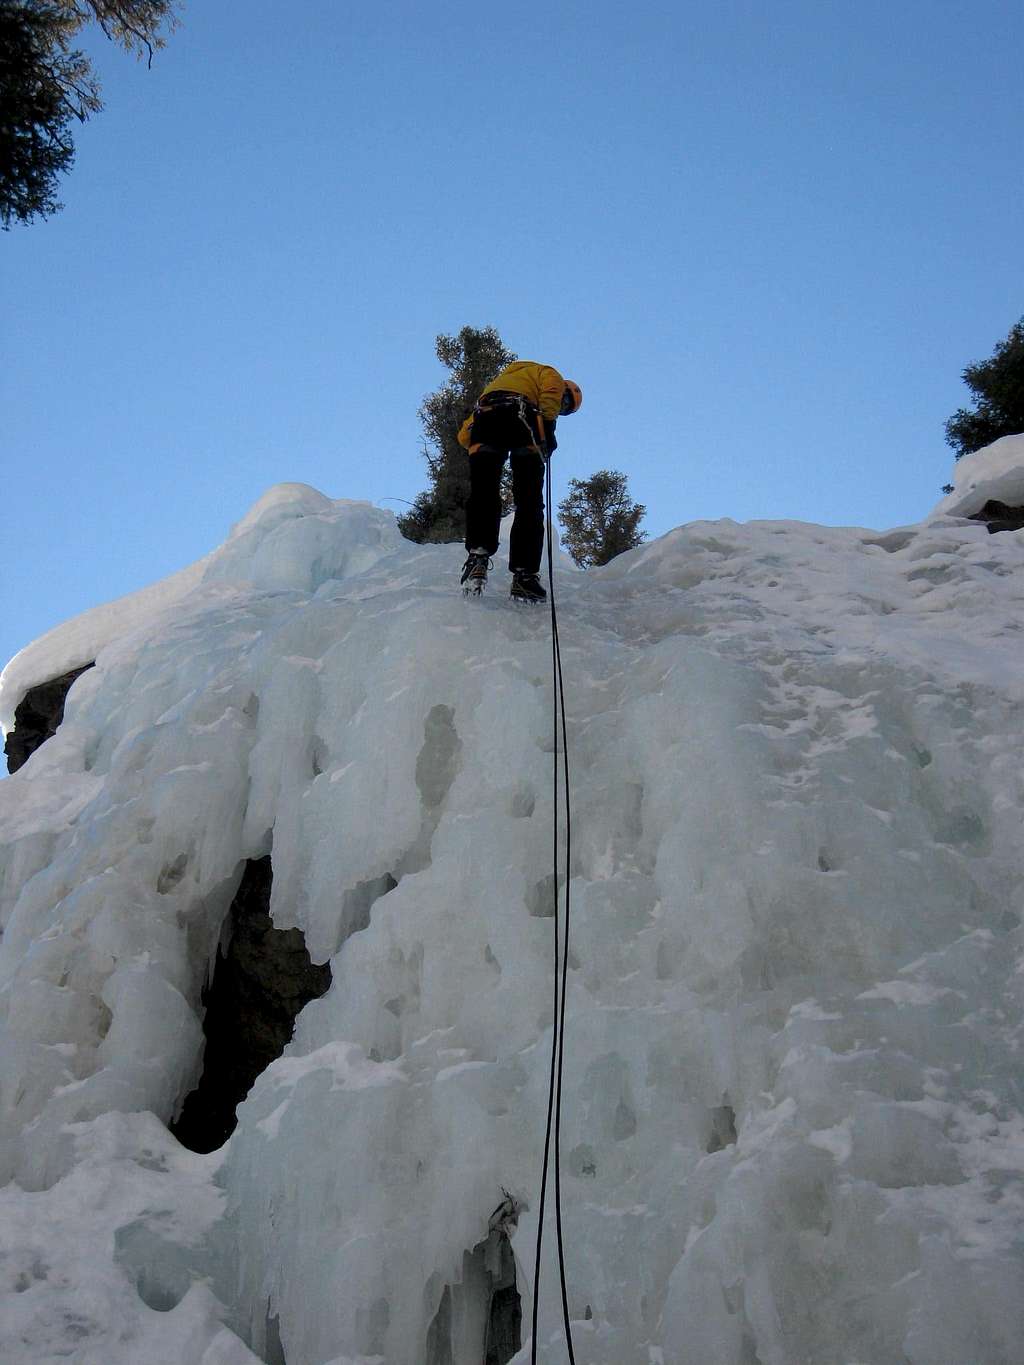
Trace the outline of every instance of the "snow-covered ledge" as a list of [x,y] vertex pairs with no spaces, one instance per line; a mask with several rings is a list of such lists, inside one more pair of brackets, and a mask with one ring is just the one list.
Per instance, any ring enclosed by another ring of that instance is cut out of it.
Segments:
[[984,448],[965,456],[956,463],[952,474],[953,491],[935,507],[934,516],[952,515],[985,522],[991,532],[1021,529],[1024,525],[1024,434],[1004,437]]

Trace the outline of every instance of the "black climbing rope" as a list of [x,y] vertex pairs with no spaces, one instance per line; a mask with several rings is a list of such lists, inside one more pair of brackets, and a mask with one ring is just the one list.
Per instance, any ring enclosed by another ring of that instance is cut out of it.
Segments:
[[[551,509],[551,471],[549,457],[545,462],[545,491],[548,581],[552,642],[553,704],[553,886],[554,908],[554,1003],[549,1091],[542,1178],[539,1204],[533,1302],[531,1365],[537,1365],[537,1336],[541,1262],[548,1173],[553,1135],[556,1232],[563,1317],[569,1361],[575,1363],[567,1294],[561,1206],[560,1163],[560,1136],[569,937],[571,827],[568,757],[564,692],[553,575],[553,533]],[[559,933],[558,853],[559,733],[561,737],[566,832],[564,933]]]

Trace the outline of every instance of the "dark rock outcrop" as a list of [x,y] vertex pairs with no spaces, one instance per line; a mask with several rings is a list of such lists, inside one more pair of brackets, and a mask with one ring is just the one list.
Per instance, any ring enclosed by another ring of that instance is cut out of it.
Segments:
[[82,673],[93,667],[94,663],[90,662],[58,677],[39,684],[29,690],[16,708],[14,726],[6,737],[4,749],[9,773],[15,773],[46,740],[52,737],[63,720],[66,699],[71,686]]
[[219,951],[212,980],[203,994],[205,1047],[202,1073],[198,1086],[188,1096],[171,1130],[183,1145],[197,1152],[210,1152],[223,1144],[236,1126],[236,1107],[245,1097],[258,1075],[281,1054],[293,1035],[295,1017],[306,1004],[324,994],[331,984],[331,966],[312,964],[300,929],[275,929],[269,911],[272,882],[271,857],[248,862],[229,913],[229,936],[226,949]]
[[990,535],[1001,531],[1024,529],[1024,507],[1011,507],[997,500],[988,500],[978,513],[971,515],[970,519],[985,522]]

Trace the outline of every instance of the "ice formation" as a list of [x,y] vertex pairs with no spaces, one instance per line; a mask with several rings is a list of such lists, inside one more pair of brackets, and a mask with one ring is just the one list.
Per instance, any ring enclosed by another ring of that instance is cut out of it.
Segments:
[[[96,657],[70,691],[61,728],[0,790],[3,833],[0,1098],[0,1357],[9,1365],[72,1359],[85,1365],[481,1365],[497,1259],[487,1220],[507,1188],[523,1206],[510,1239],[527,1342],[551,1021],[551,679],[547,614],[511,608],[498,585],[473,604],[456,595],[460,548],[404,542],[390,513],[285,484],[265,496],[218,550],[169,585],[63,626],[15,658],[2,679],[6,723],[27,687]],[[1024,1357],[1021,870],[1024,538],[988,530],[941,505],[925,522],[884,532],[783,522],[695,522],[591,572],[558,575],[573,777],[572,943],[563,1135],[563,1204],[576,1359],[594,1365],[1019,1365]],[[301,929],[314,962],[331,962],[332,986],[299,1014],[293,1041],[254,1083],[225,1147],[206,1157],[184,1150],[166,1129],[202,1070],[201,997],[244,864],[272,855],[274,924]],[[565,1360],[553,1258],[541,1279],[539,1357],[546,1365]],[[999,491],[1024,482],[1024,438]]]
[[935,515],[975,516],[990,500],[1017,507],[1024,505],[1024,435],[1002,437],[991,445],[958,460],[953,471],[952,491],[935,508]]

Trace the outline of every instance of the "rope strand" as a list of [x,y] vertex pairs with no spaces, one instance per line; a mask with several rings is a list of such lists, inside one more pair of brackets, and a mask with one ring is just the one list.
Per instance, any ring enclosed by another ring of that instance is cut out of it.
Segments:
[[[554,1129],[554,1173],[556,1229],[563,1320],[570,1365],[575,1365],[568,1301],[563,1238],[560,1172],[560,1136],[569,935],[571,828],[569,793],[569,773],[564,691],[554,590],[550,460],[545,459],[545,488],[548,579],[552,637],[553,720],[553,869],[554,925],[554,998],[549,1089],[535,1265],[532,1327],[531,1365],[537,1365],[537,1337],[541,1264],[548,1170]],[[565,924],[560,953],[558,870],[558,816],[559,732],[561,726],[566,820]]]

